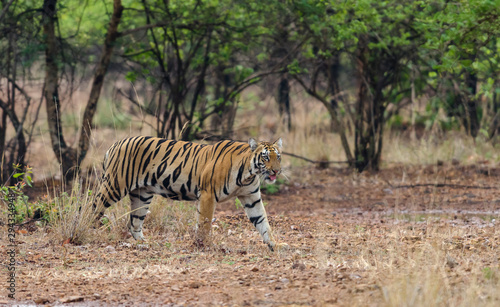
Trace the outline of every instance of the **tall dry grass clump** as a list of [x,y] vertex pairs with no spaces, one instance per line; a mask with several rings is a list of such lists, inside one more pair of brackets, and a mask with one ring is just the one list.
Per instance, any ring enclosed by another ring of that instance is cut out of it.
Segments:
[[[54,239],[58,242],[63,242],[77,244],[79,245],[89,243],[95,239],[96,230],[94,226],[96,226],[96,217],[92,207],[95,197],[95,193],[91,192],[97,190],[97,184],[93,184],[85,183],[77,177],[69,194],[64,192],[52,200],[53,204],[52,209],[49,214],[49,227]],[[91,187],[91,189],[85,188],[82,186]]]

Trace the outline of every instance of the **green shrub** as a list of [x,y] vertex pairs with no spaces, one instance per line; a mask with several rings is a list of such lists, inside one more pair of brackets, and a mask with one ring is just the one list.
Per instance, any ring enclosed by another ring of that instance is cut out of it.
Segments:
[[285,183],[285,180],[281,178],[277,178],[275,183],[273,184],[262,183],[261,186],[261,193],[269,195],[276,194],[280,191],[282,187]]

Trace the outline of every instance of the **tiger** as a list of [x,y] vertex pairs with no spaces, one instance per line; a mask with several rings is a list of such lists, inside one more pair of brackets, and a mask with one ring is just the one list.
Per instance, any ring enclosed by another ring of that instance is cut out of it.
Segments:
[[226,140],[210,145],[145,136],[139,136],[124,139],[115,143],[109,148],[104,157],[102,181],[92,207],[98,220],[102,218],[105,210],[129,194],[131,205],[131,213],[127,225],[134,239],[144,242],[143,223],[154,195],[159,195],[173,200],[198,201],[197,211],[196,242],[202,245],[206,238],[210,234],[216,203],[235,197],[239,199],[249,220],[260,234],[263,241],[271,251],[288,247],[287,243],[277,243],[273,236],[262,200],[260,188],[261,179],[270,184],[275,183],[277,176],[281,174],[282,138],[273,143],[267,142],[258,142],[252,138],[247,142],[241,142]]

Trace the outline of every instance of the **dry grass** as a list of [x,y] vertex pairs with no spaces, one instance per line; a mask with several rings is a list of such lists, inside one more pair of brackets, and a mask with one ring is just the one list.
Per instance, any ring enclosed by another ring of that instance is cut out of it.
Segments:
[[[364,271],[377,282],[373,285],[380,293],[383,305],[388,306],[494,306],[500,302],[499,287],[493,276],[498,275],[498,264],[493,268],[489,266],[499,248],[480,244],[467,247],[461,245],[464,239],[472,235],[477,236],[476,231],[466,231],[448,226],[441,225],[431,222],[425,225],[426,232],[422,233],[422,228],[410,231],[408,225],[397,226],[385,232],[381,236],[371,232],[362,235],[364,243],[359,248],[358,257],[353,261],[351,257],[341,258],[335,257],[332,263],[347,263],[347,268],[356,268]],[[354,232],[345,234],[356,241],[358,234]],[[490,230],[491,238],[499,238],[496,230]],[[357,248],[351,249],[349,253],[356,253]],[[468,249],[481,249],[470,253]]]
[[[77,177],[70,193],[62,193],[49,202],[53,203],[49,212],[49,223],[48,230],[52,235],[53,239],[57,242],[62,243],[71,243],[80,245],[92,242],[95,238],[96,231],[94,230],[95,222],[95,215],[92,208],[92,204],[95,198],[95,194],[81,186],[89,187],[89,182],[84,183]],[[92,190],[96,191],[95,186]]]
[[[345,225],[345,231],[333,231],[333,247],[326,244],[329,240],[320,240],[316,242],[315,254],[310,263],[325,270],[332,269],[336,272],[336,278],[343,284],[351,284],[352,300],[346,300],[347,305],[356,305],[365,306],[371,304],[386,306],[494,306],[500,302],[498,279],[499,268],[497,256],[498,248],[495,244],[488,246],[487,240],[492,239],[498,241],[498,231],[490,227],[481,234],[486,237],[479,236],[475,230],[464,231],[436,221],[420,225],[413,223],[403,223],[382,229],[370,223],[353,225]],[[371,300],[366,302],[366,291]],[[329,237],[327,230],[321,234]],[[472,235],[480,240],[469,239]]]

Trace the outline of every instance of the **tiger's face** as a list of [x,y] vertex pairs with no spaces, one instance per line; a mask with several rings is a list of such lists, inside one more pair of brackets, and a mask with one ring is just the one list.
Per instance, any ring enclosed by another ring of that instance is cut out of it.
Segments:
[[256,165],[260,173],[264,178],[266,183],[272,184],[276,181],[276,177],[281,173],[281,161],[282,139],[280,138],[273,143],[265,142],[256,143],[252,138],[249,142],[250,146],[254,152],[257,160]]

